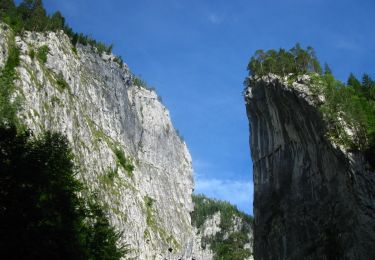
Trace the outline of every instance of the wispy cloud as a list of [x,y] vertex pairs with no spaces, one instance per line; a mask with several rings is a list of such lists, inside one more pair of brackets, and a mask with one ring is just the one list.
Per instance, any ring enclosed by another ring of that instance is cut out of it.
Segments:
[[212,169],[212,167],[214,167],[215,166],[211,163],[207,161],[198,159],[194,159],[193,162],[194,169],[196,172],[200,172],[205,171]]
[[193,161],[195,180],[195,193],[197,194],[201,193],[211,198],[213,198],[228,201],[232,204],[236,205],[239,209],[247,213],[252,214],[253,192],[253,182],[249,179],[247,180],[222,177],[225,176],[237,176],[239,175],[232,172],[224,172],[223,169],[218,169],[216,164],[201,158],[194,158]]
[[213,24],[219,24],[223,21],[223,17],[215,13],[210,13],[208,16],[208,21],[212,23]]
[[253,183],[249,181],[224,180],[220,179],[201,179],[198,174],[195,187],[195,193],[202,193],[210,197],[222,200],[228,201],[233,204],[237,205],[238,208],[248,213],[252,214],[253,192]]

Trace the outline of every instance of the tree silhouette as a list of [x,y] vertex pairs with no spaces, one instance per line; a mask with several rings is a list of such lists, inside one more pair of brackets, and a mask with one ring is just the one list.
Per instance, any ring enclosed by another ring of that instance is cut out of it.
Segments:
[[110,225],[104,212],[96,201],[91,199],[86,201],[77,195],[83,192],[83,186],[75,177],[74,166],[72,162],[73,156],[66,138],[59,134],[47,132],[38,138],[33,137],[29,131],[18,133],[14,126],[1,126],[0,131],[0,247],[2,258],[7,259],[120,259],[126,252],[125,248],[116,246],[120,236]]

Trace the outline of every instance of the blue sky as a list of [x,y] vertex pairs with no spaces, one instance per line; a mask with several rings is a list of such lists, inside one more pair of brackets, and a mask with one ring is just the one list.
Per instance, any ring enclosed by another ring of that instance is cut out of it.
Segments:
[[290,48],[298,41],[304,46],[310,45],[314,47],[321,61],[328,63],[336,76],[345,81],[350,72],[354,72],[359,77],[364,71],[373,76],[375,71],[375,32],[373,19],[375,11],[375,1],[371,0],[207,0],[65,0],[44,0],[48,12],[60,10],[66,18],[68,24],[76,31],[88,34],[101,41],[114,44],[114,53],[121,56],[135,74],[140,75],[152,86],[156,88],[164,103],[170,111],[175,126],[184,137],[192,155],[195,172],[196,190],[209,196],[230,201],[246,212],[252,214],[252,166],[248,141],[249,132],[242,92],[247,63],[251,55],[258,49],[281,48]]

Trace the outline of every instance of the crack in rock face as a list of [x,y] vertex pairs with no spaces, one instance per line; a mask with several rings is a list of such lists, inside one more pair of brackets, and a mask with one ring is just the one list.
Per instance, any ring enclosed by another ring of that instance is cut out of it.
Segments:
[[254,259],[375,259],[375,172],[365,161],[362,154],[344,151],[331,143],[325,136],[326,126],[316,105],[308,92],[308,81],[301,80],[298,84],[287,85],[280,77],[271,74],[263,77],[252,77],[247,80],[247,87],[244,92],[248,118],[250,122],[250,143],[253,162],[254,186]]

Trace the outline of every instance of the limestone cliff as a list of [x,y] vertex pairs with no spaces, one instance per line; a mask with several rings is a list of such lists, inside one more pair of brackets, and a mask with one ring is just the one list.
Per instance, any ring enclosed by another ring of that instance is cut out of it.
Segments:
[[250,141],[252,157],[254,165],[254,255],[256,260],[267,259],[375,259],[375,172],[359,152],[351,152],[329,140],[326,136],[326,125],[318,108],[320,102],[324,102],[324,96],[315,96],[311,91],[312,83],[308,76],[302,76],[293,81],[270,74],[265,76],[248,78],[245,93],[246,106],[250,124]]
[[197,257],[197,259],[217,259],[248,260],[252,259],[253,239],[252,225],[253,221],[252,217],[238,210],[235,206],[231,205],[227,202],[214,199],[210,199],[203,195],[194,195],[193,200],[196,208],[192,214],[192,224],[196,227],[199,240],[198,242],[203,249]]
[[[0,68],[5,64],[13,40],[20,51],[20,64],[17,68],[14,97],[19,99],[21,104],[19,116],[26,125],[36,134],[46,130],[58,131],[66,135],[72,145],[80,179],[89,187],[90,191],[98,193],[102,203],[110,214],[112,223],[118,230],[123,231],[123,241],[131,246],[131,257],[138,259],[186,259],[194,254],[194,230],[190,222],[190,213],[193,209],[192,199],[193,179],[191,158],[186,146],[174,129],[168,112],[154,91],[135,85],[132,80],[132,75],[127,66],[116,61],[113,55],[99,54],[93,47],[80,45],[73,47],[68,37],[62,32],[47,32],[43,33],[25,32],[21,35],[15,35],[9,27],[0,23]],[[47,51],[46,61],[37,57],[42,48]]]

